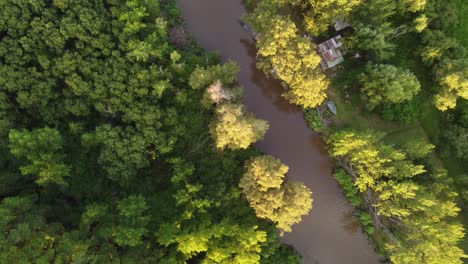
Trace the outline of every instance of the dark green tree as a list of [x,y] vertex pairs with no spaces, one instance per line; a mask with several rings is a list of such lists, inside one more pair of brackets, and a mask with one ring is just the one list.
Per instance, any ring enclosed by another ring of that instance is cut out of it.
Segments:
[[37,176],[36,183],[40,185],[44,185],[49,183],[66,184],[65,177],[69,176],[70,172],[70,166],[64,163],[63,140],[58,131],[50,128],[42,128],[30,131],[24,130],[10,130],[9,137],[10,144],[9,145],[11,153],[18,158],[23,158],[27,161],[25,166],[20,167],[21,173],[25,175],[31,174]]

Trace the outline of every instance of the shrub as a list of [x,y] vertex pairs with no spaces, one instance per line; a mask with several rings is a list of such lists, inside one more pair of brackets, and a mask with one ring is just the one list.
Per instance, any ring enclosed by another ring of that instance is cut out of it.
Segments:
[[324,128],[324,126],[320,117],[315,109],[316,108],[308,108],[304,110],[304,115],[306,120],[308,124],[314,131],[319,132],[317,133],[323,132]]
[[362,226],[363,229],[366,234],[371,235],[373,234],[375,230],[374,229],[373,223],[371,215],[367,212],[363,210],[359,210],[357,213],[357,216],[358,220]]
[[399,121],[405,123],[410,123],[418,119],[420,115],[420,105],[413,101],[408,101],[403,103],[395,104],[386,104],[382,105],[379,112],[383,119],[391,121]]
[[358,190],[354,184],[354,183],[350,175],[349,175],[343,170],[341,169],[336,172],[335,172],[334,176],[335,178],[342,188],[345,196],[350,203],[355,207],[361,206],[363,202]]

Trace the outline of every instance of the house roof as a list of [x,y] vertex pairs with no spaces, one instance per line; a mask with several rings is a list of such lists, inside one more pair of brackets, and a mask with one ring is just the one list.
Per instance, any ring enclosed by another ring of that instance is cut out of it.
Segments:
[[327,69],[333,67],[338,64],[344,61],[341,51],[339,49],[342,45],[341,40],[340,42],[341,36],[339,35],[317,45],[318,51],[322,58],[321,65],[323,69]]

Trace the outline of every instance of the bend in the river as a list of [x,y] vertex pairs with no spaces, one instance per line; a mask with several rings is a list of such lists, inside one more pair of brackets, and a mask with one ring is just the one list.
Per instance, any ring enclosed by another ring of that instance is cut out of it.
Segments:
[[281,239],[283,243],[293,245],[303,257],[304,263],[331,264],[352,263],[361,264],[378,263],[378,257],[371,247],[352,215],[352,209],[343,196],[337,184],[331,175],[331,164],[324,145],[319,138],[307,125],[299,108],[290,104],[280,96],[282,88],[277,81],[266,78],[264,74],[258,71],[255,66],[255,48],[249,34],[243,30],[238,21],[241,14],[245,12],[240,0],[177,0],[189,29],[193,32],[197,41],[208,51],[219,51],[223,61],[232,60],[237,62],[241,69],[238,78],[239,83],[245,88],[244,100],[248,109],[258,117],[269,121],[270,127],[263,141],[256,143],[257,147],[264,152],[279,158],[290,167],[289,178],[303,182],[312,189],[314,201],[313,208],[310,214],[303,218],[301,223],[294,225],[292,233],[286,233]]

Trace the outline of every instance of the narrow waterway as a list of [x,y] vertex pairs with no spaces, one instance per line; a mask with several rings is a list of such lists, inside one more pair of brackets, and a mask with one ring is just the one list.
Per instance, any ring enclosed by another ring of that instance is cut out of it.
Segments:
[[303,218],[302,222],[293,226],[293,231],[284,235],[281,239],[283,243],[294,246],[302,256],[305,264],[339,264],[343,263],[358,264],[378,263],[378,257],[373,251],[358,225],[353,220],[351,207],[345,200],[340,189],[331,175],[331,164],[324,145],[319,138],[306,124],[301,111],[297,107],[290,104],[280,96],[282,88],[277,81],[266,78],[264,74],[258,71],[255,66],[255,46],[248,33],[243,30],[238,21],[239,17],[245,12],[241,0],[177,0],[188,27],[193,33],[197,41],[208,51],[219,51],[223,61],[232,60],[238,63],[241,69],[238,78],[239,83],[245,88],[244,99],[247,108],[258,117],[269,121],[270,127],[263,141],[255,145],[264,152],[279,158],[290,167],[288,178],[301,181],[312,189],[314,201],[311,213]]

